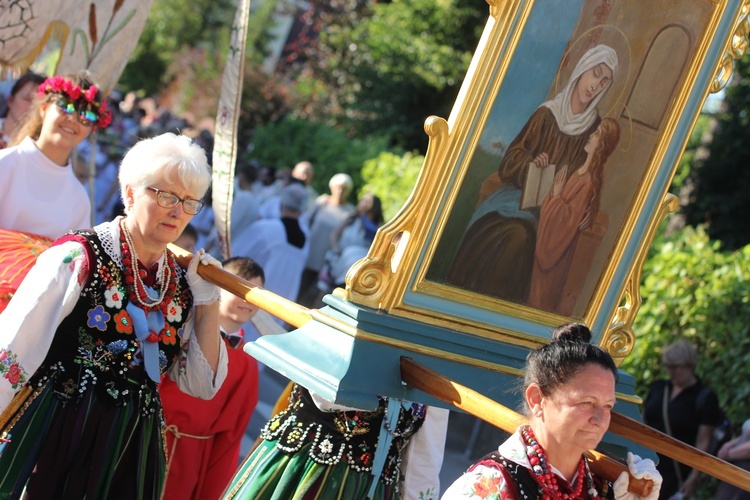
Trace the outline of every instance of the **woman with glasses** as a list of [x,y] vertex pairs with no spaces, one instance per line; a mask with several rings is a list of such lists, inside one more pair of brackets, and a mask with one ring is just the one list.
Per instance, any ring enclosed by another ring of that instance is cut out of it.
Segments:
[[[643,422],[650,426],[703,451],[708,451],[714,429],[721,421],[721,412],[716,395],[707,387],[703,386],[695,371],[698,356],[696,347],[690,342],[683,339],[664,347],[662,351],[662,366],[668,375],[668,379],[657,380],[651,386],[643,407]],[[701,472],[674,461],[668,457],[659,455],[658,469],[663,477],[663,483],[660,498],[667,499],[679,491],[688,499],[695,494]]]
[[226,349],[219,334],[219,288],[201,279],[196,272],[199,263],[218,265],[217,261],[201,250],[183,270],[167,247],[203,207],[201,198],[209,186],[211,174],[204,151],[187,137],[165,134],[139,142],[124,156],[118,178],[126,215],[88,230],[72,231],[41,255],[0,318],[0,424],[0,438],[7,440],[0,454],[0,498],[18,498],[25,490],[30,498],[159,498],[165,474],[164,422],[157,385],[165,372],[184,392],[203,399],[211,399],[227,376]]

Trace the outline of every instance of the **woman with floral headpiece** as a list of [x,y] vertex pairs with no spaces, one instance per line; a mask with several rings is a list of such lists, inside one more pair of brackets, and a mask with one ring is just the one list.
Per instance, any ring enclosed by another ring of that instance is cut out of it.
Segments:
[[32,233],[54,239],[72,229],[89,227],[91,206],[85,190],[74,174],[70,159],[72,151],[95,130],[109,125],[111,117],[101,93],[86,71],[65,77],[59,76],[48,78],[38,86],[37,99],[29,112],[28,120],[18,131],[13,139],[15,146],[0,151],[0,228]]
[[86,190],[76,176],[70,158],[74,149],[93,132],[110,124],[111,116],[103,96],[88,72],[80,72],[69,76],[57,76],[45,79],[38,87],[35,100],[28,112],[26,121],[16,132],[12,140],[13,146],[0,151],[0,311],[2,311],[39,253],[55,239],[72,230],[91,226],[91,205]]

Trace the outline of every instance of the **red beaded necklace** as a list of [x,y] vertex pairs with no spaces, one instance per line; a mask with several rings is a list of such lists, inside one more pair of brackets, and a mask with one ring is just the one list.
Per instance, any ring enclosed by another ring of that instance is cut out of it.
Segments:
[[168,309],[173,300],[177,286],[175,263],[165,248],[164,261],[160,278],[160,289],[158,298],[151,297],[146,290],[143,280],[146,274],[144,270],[139,269],[137,255],[134,250],[132,238],[123,218],[120,222],[120,239],[124,278],[126,290],[130,301],[147,312],[160,310],[165,318],[165,323],[160,333],[151,332],[148,339],[151,342],[157,342],[165,336],[171,336],[166,320]]
[[[579,462],[574,491],[566,481],[562,489],[558,482],[557,475],[549,469],[546,453],[536,439],[531,426],[524,426],[520,431],[526,447],[526,453],[533,472],[532,476],[540,486],[543,500],[595,498],[598,497],[598,492],[593,486],[593,479],[583,456]],[[588,487],[588,497],[582,497],[584,485]],[[561,489],[572,490],[569,494]]]

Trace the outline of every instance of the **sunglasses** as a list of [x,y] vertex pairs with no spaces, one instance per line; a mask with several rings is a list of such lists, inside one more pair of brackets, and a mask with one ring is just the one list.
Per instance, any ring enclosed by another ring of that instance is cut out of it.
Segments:
[[70,115],[77,114],[78,119],[81,124],[87,127],[93,126],[97,121],[99,117],[92,109],[81,109],[81,105],[77,106],[75,103],[68,99],[61,97],[56,102],[56,104],[63,114]]
[[153,187],[148,186],[145,188],[156,193],[156,200],[159,205],[164,208],[174,208],[178,203],[182,202],[182,207],[184,212],[190,215],[196,215],[201,211],[204,205],[204,202],[195,199],[189,198],[184,199],[171,192],[158,189]]

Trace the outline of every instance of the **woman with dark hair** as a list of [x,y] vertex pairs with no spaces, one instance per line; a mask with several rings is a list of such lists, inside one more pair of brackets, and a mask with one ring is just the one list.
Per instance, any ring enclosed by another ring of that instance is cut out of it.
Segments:
[[[628,476],[624,471],[613,485],[592,474],[583,453],[596,447],[608,429],[611,411],[615,403],[616,366],[609,353],[590,343],[591,333],[585,325],[573,323],[556,328],[552,342],[530,352],[527,357],[523,393],[529,424],[523,425],[495,451],[470,467],[444,494],[443,499],[503,499],[514,500],[526,498],[561,499],[613,498],[619,500],[632,500],[643,498],[627,492]],[[634,477],[654,480],[654,489],[647,499],[656,500],[662,479],[653,462],[628,453],[628,466]]]
[[7,99],[6,104],[0,116],[0,150],[8,146],[12,138],[26,119],[28,111],[32,106],[35,100],[38,86],[45,81],[45,76],[29,71],[16,80]]

